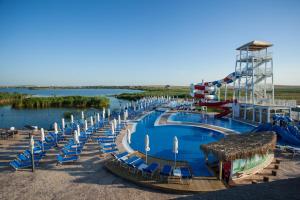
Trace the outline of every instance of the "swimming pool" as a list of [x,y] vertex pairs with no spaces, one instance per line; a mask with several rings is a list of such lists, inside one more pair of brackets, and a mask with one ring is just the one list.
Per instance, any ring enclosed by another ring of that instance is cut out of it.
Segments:
[[203,123],[211,125],[218,126],[225,128],[230,129],[234,131],[242,133],[249,132],[255,128],[254,126],[247,124],[235,121],[235,120],[220,118],[221,119],[216,119],[210,116],[204,114],[188,113],[182,112],[178,112],[173,114],[172,114],[169,119],[172,121],[179,121],[188,122],[199,123]]
[[[132,135],[131,142],[130,146],[135,150],[145,153],[144,146],[144,139],[146,134],[150,135],[149,136],[150,144],[150,150],[147,154],[152,156],[170,160],[174,160],[174,155],[172,151],[173,140],[174,136],[177,136],[179,143],[179,152],[177,156],[177,160],[188,161],[193,170],[193,173],[197,176],[209,176],[213,175],[209,172],[204,163],[205,158],[203,153],[200,149],[200,145],[217,141],[224,137],[221,133],[215,131],[197,127],[176,125],[154,126],[155,120],[163,113],[156,111],[149,114],[137,123],[135,132]],[[211,156],[209,159],[210,160],[214,159]]]

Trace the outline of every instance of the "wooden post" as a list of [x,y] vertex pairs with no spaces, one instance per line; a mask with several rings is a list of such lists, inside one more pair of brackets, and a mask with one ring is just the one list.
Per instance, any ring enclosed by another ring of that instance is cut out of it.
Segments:
[[219,180],[222,180],[222,161],[219,161]]

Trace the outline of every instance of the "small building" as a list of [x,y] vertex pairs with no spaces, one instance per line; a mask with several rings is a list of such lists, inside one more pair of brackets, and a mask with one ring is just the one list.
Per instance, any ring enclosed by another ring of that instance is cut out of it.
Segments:
[[276,143],[276,134],[272,132],[260,132],[256,133],[250,133],[229,135],[219,141],[212,143],[206,144],[202,144],[200,147],[208,158],[209,154],[212,154],[218,161],[219,180],[223,179],[228,181],[240,178],[257,173],[269,165],[272,161],[274,157],[274,151]]

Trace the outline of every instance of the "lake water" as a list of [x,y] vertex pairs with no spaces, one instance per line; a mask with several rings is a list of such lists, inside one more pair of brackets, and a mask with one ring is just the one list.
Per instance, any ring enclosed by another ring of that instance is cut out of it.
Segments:
[[[82,109],[58,108],[36,109],[13,109],[9,106],[0,107],[0,128],[8,128],[12,126],[19,128],[23,128],[26,124],[34,125],[48,129],[56,120],[59,124],[65,112],[71,112],[75,113],[75,119],[80,117]],[[110,96],[111,95],[115,95],[123,93],[130,93],[143,92],[139,90],[117,89],[43,89],[33,90],[25,88],[0,88],[0,92],[13,92],[26,94],[30,94],[34,96],[76,96],[107,96],[110,100],[110,106],[111,110],[119,110],[121,106],[129,102],[124,100],[120,100]],[[83,111],[85,111],[87,115],[91,115],[98,112],[102,112],[102,110],[94,109],[87,109]]]

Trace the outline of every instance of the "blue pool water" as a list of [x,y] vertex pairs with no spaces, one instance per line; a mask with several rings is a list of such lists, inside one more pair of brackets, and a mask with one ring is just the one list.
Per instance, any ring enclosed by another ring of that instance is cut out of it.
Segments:
[[154,126],[155,121],[162,113],[157,111],[148,115],[138,122],[136,127],[136,131],[137,132],[133,133],[130,146],[135,150],[145,153],[144,140],[146,134],[150,135],[149,136],[150,144],[150,150],[148,153],[148,155],[165,159],[174,160],[174,154],[172,151],[173,140],[174,136],[177,136],[179,143],[179,152],[177,156],[177,160],[188,161],[193,170],[193,173],[197,176],[211,176],[204,163],[204,154],[200,149],[200,145],[213,142],[220,140],[224,136],[220,133],[215,131],[196,127],[188,126],[173,125],[159,126]]
[[224,118],[218,119],[214,119],[214,118],[207,115],[201,114],[189,113],[179,112],[172,115],[171,114],[170,120],[175,121],[193,122],[196,123],[204,123],[212,125],[218,126],[236,131],[242,133],[248,132],[255,128],[253,126],[243,123],[239,122],[229,119],[222,119]]

